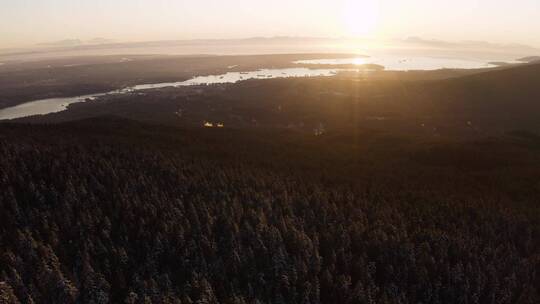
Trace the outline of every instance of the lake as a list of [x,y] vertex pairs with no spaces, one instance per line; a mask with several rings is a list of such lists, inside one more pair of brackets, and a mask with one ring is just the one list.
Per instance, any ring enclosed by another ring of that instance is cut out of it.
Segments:
[[60,98],[54,98],[32,101],[0,110],[0,120],[6,120],[19,118],[36,115],[41,115],[55,113],[66,110],[70,104],[84,102],[93,100],[99,97],[111,94],[123,94],[138,91],[171,87],[233,83],[240,81],[251,79],[264,79],[294,77],[326,77],[336,75],[339,69],[319,69],[297,68],[286,68],[284,69],[263,69],[255,71],[243,72],[230,72],[220,75],[201,76],[195,77],[186,81],[151,84],[143,84],[119,90],[103,93],[72,97]]
[[497,66],[490,63],[498,60],[486,61],[475,59],[464,59],[422,56],[406,56],[378,55],[380,56],[348,58],[332,59],[320,59],[295,61],[294,64],[327,65],[355,65],[374,64],[384,66],[385,70],[396,71],[423,70],[456,69],[469,69],[492,68]]
[[[89,101],[105,95],[114,94],[123,94],[136,91],[172,87],[234,83],[250,79],[265,79],[295,77],[326,77],[333,76],[346,69],[312,68],[303,68],[265,69],[243,72],[229,72],[221,75],[199,76],[185,81],[150,84],[142,84],[111,92],[64,98],[53,98],[33,101],[0,110],[0,120],[13,119],[36,115],[41,115],[65,111],[70,104]],[[403,56],[381,55],[373,57],[366,56],[351,58],[303,60],[292,62],[296,64],[323,65],[354,65],[375,64],[384,66],[386,70],[400,71],[417,70],[462,69],[492,68],[497,66],[483,60],[417,56]]]

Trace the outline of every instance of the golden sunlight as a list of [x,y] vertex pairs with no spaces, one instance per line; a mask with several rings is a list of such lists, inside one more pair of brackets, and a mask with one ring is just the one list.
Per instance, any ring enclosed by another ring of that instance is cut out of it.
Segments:
[[343,9],[343,21],[345,34],[356,37],[369,36],[374,35],[378,24],[379,14],[379,4],[377,0],[346,0]]
[[363,65],[367,63],[365,59],[363,58],[356,58],[353,60],[353,64],[356,65]]

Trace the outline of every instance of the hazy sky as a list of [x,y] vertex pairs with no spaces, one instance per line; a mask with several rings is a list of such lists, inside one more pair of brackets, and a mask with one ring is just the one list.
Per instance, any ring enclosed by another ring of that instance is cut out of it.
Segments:
[[177,0],[0,0],[0,48],[27,45],[71,38],[87,39],[101,37],[123,41],[205,38],[236,38],[256,36],[322,36],[329,37],[352,36],[367,36],[385,38],[404,38],[408,36],[447,40],[483,40],[506,43],[522,43],[540,47],[540,0],[379,0],[195,0],[191,1]]

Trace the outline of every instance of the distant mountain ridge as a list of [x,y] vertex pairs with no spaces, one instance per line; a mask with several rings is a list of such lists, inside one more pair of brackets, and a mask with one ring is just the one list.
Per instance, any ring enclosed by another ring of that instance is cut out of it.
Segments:
[[83,46],[87,45],[128,46],[159,46],[182,45],[205,44],[222,44],[269,43],[273,44],[278,43],[334,43],[339,41],[354,42],[376,42],[388,44],[420,45],[445,48],[483,48],[516,49],[535,51],[540,52],[540,50],[532,46],[521,44],[500,44],[483,41],[449,41],[433,39],[426,39],[419,37],[410,37],[403,39],[377,40],[375,39],[341,37],[337,38],[325,37],[275,36],[273,37],[253,37],[234,39],[192,39],[170,40],[141,41],[137,42],[117,42],[113,40],[102,38],[96,38],[86,41],[79,39],[69,39],[53,42],[43,43],[38,45],[45,46]]
[[540,49],[531,46],[518,44],[499,44],[481,41],[470,41],[454,42],[439,40],[432,40],[416,37],[401,39],[378,40],[372,39],[339,37],[341,38],[307,37],[278,36],[274,37],[254,37],[238,39],[202,39],[143,41],[121,42],[103,38],[97,38],[86,40],[76,38],[38,44],[32,48],[0,49],[0,59],[4,61],[30,59],[35,60],[41,57],[50,57],[77,56],[81,54],[97,56],[105,54],[130,55],[158,54],[167,55],[184,55],[199,54],[230,55],[304,53],[351,53],[359,51],[371,50],[374,52],[392,50],[409,53],[420,51],[429,56],[444,56],[460,58],[481,57],[489,61],[505,61],[523,57],[540,56]]
[[528,56],[530,57],[526,57],[518,59],[517,61],[529,63],[537,62],[540,61],[540,56]]
[[73,47],[85,45],[89,45],[108,44],[113,43],[116,41],[109,39],[97,37],[89,40],[73,39],[67,39],[56,41],[50,42],[46,42],[37,44],[38,46],[51,47]]

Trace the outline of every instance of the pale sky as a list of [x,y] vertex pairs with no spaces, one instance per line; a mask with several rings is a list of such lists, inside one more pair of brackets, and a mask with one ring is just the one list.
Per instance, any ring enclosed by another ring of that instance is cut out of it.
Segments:
[[380,38],[405,38],[409,36],[418,36],[428,39],[453,40],[481,40],[502,43],[520,43],[540,47],[540,0],[405,0],[194,0],[190,1],[176,0],[0,0],[0,48],[33,45],[31,44],[67,39],[89,39],[100,37],[122,41],[166,40],[204,38],[242,38],[256,36],[296,36],[337,37],[348,36]]

